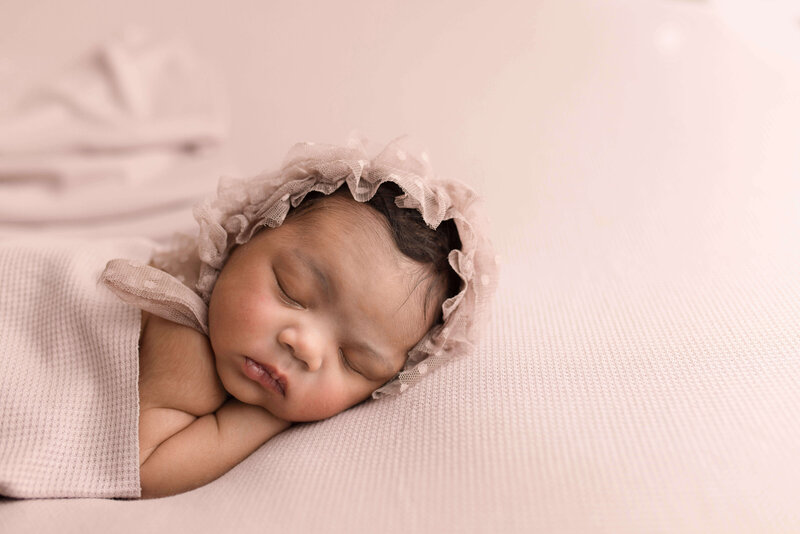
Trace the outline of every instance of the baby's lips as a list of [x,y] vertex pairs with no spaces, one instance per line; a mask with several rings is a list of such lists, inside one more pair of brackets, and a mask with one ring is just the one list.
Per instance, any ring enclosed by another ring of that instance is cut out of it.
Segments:
[[275,368],[267,364],[262,365],[277,383],[278,383],[282,390],[284,395],[285,395],[287,388],[287,380],[286,376]]
[[[251,378],[255,379],[266,387],[273,388],[271,384],[273,381],[284,397],[287,389],[288,381],[285,375],[277,370],[274,366],[259,362],[249,357],[245,357],[245,366],[253,371],[246,371]],[[271,382],[264,384],[263,377],[265,374],[270,377]]]

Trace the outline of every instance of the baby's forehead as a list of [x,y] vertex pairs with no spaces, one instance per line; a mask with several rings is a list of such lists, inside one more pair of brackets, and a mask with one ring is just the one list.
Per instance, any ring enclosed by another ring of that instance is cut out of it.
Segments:
[[332,228],[334,232],[324,232],[324,236],[345,243],[355,242],[366,247],[384,247],[394,252],[400,253],[393,241],[389,224],[386,218],[379,212],[367,204],[355,200],[347,194],[336,193],[325,197],[308,200],[309,204],[301,203],[294,211],[289,213],[283,225],[296,228],[298,231],[305,232],[307,238],[320,235],[320,230]]

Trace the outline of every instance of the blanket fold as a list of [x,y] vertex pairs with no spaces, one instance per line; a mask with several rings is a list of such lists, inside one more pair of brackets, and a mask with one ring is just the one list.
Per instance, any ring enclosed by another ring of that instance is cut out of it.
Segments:
[[[0,115],[0,235],[42,230],[77,235],[147,235],[154,238],[169,236],[176,228],[173,224],[166,232],[162,221],[167,217],[182,225],[190,224],[189,207],[214,190],[219,176],[236,171],[225,143],[228,133],[228,113],[224,92],[214,70],[182,40],[159,38],[133,26],[112,39],[92,48],[64,73],[29,91],[18,105]],[[154,225],[147,222],[156,217],[163,219]]]

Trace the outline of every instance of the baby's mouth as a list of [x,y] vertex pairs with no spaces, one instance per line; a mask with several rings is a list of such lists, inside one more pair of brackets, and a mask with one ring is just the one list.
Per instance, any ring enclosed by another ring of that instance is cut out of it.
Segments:
[[245,356],[244,371],[247,376],[261,385],[266,389],[271,390],[285,397],[286,383],[286,378],[280,374],[277,370],[267,365],[263,365]]

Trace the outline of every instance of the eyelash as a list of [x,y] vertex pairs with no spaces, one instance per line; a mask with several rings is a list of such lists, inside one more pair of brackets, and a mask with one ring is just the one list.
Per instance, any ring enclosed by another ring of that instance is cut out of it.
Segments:
[[282,300],[291,306],[304,309],[305,307],[297,301],[289,296],[285,290],[276,273],[274,273],[277,286],[279,290]]
[[344,354],[344,353],[340,347],[339,352],[339,354],[344,366],[348,368],[350,370],[358,374],[363,376],[360,372],[353,367],[352,366],[349,361]]

